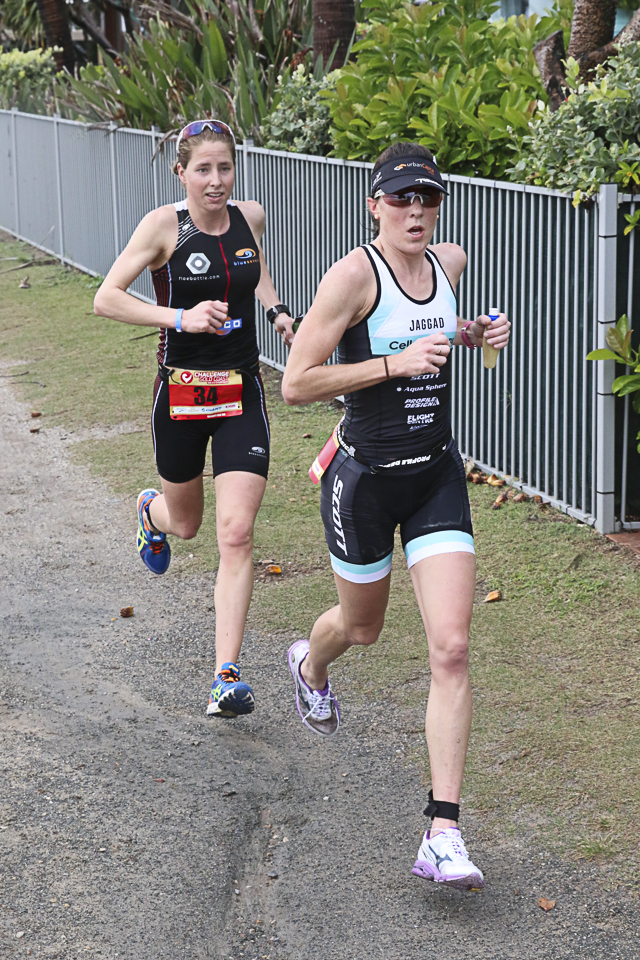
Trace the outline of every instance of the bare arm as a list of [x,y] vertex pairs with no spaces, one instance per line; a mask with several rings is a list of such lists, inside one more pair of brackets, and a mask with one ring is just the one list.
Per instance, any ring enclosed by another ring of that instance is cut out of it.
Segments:
[[[148,304],[127,293],[128,288],[147,266],[153,269],[161,266],[171,257],[177,237],[177,220],[174,208],[168,206],[156,209],[145,216],[132,235],[131,239],[106,276],[94,299],[94,314],[126,323],[159,328],[175,328],[176,309]],[[192,309],[183,311],[182,328],[187,332],[216,332],[227,318],[228,306],[220,301],[204,301]]]
[[[256,289],[256,295],[262,304],[267,310],[281,302],[278,296],[267,266],[261,244],[261,240],[265,230],[266,219],[265,212],[261,205],[254,201],[246,201],[237,203],[251,228],[258,249],[261,269],[260,280]],[[288,315],[283,313],[278,315],[274,325],[277,333],[281,335],[286,345],[290,346],[294,338],[293,327],[293,319]]]
[[[467,330],[467,335],[474,346],[481,347],[483,338],[498,350],[503,349],[509,342],[511,325],[505,314],[501,313],[496,321],[491,321],[487,315],[480,315]],[[433,249],[455,290],[467,263],[467,256],[463,249],[456,244],[448,243],[436,244]],[[456,347],[462,345],[461,330],[468,321],[458,316],[458,326],[456,336],[453,343]]]
[[336,348],[345,331],[364,317],[374,302],[375,284],[373,273],[365,254],[360,250],[355,250],[331,267],[320,283],[314,302],[296,336],[287,364],[282,386],[283,396],[287,404],[298,404],[327,399],[377,384],[390,377],[414,376],[426,373],[437,373],[445,362],[450,349],[447,337],[440,333],[419,339],[403,352],[385,358],[381,357],[354,364],[342,365],[324,365]]

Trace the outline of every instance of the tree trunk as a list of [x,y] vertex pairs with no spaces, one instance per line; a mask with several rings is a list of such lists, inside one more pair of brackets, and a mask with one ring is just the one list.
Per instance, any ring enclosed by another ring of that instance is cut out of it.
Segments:
[[70,24],[64,0],[35,0],[41,18],[45,40],[47,47],[57,47],[61,49],[55,53],[56,69],[61,70],[65,68],[72,73],[76,57],[71,37]]
[[321,55],[326,66],[337,42],[337,48],[332,64],[333,69],[344,65],[355,28],[355,0],[313,0],[313,41],[314,61]]
[[[640,41],[640,10],[636,11],[631,20],[620,32],[617,37],[613,38],[617,0],[576,0],[574,10],[568,55],[576,59],[580,67],[580,78],[584,81],[591,79],[597,66],[616,54],[620,46],[630,41]],[[549,96],[549,106],[552,111],[557,109],[568,93],[563,62],[566,58],[562,33],[558,31],[536,45],[533,52],[540,71],[543,84]]]
[[563,31],[559,30],[536,45],[533,51],[541,76],[543,84],[549,96],[549,108],[554,112],[566,98],[567,92],[565,81],[565,74],[562,62],[566,59]]
[[577,0],[574,9],[568,55],[580,61],[581,57],[608,44],[613,38],[617,4],[617,0]]

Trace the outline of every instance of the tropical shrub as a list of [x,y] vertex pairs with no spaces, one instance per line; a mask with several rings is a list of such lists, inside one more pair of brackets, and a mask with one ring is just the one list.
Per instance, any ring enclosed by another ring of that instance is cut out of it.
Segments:
[[259,131],[261,142],[267,149],[289,151],[317,155],[325,155],[331,150],[330,123],[330,109],[327,100],[321,97],[322,93],[334,89],[339,72],[335,71],[323,76],[322,69],[312,72],[301,63],[293,72],[287,71],[279,76],[274,101],[276,105],[264,122]]
[[52,50],[35,50],[24,52],[15,49],[7,53],[0,53],[0,109],[16,108],[26,112],[45,113],[52,103],[55,73],[55,64]]
[[36,0],[4,0],[0,5],[0,42],[6,50],[38,48],[42,45],[44,40],[41,20],[37,7]]
[[572,91],[566,102],[554,113],[540,108],[532,122],[529,135],[523,138],[520,158],[511,172],[514,179],[562,190],[574,191],[574,203],[587,200],[597,192],[601,183],[617,182],[626,190],[635,191],[640,185],[640,44],[634,42],[622,47],[617,56],[598,68],[595,80],[586,84],[578,83],[578,64],[572,59],[567,60],[567,81]]
[[443,170],[457,174],[502,177],[517,157],[519,143],[540,100],[547,100],[532,52],[535,43],[561,24],[559,18],[516,17],[494,21],[489,19],[498,6],[489,0],[442,0],[415,6],[405,0],[362,0],[369,18],[362,37],[354,46],[355,62],[342,68],[334,94],[327,94],[331,110],[335,155],[345,158],[374,159],[393,139],[417,140],[431,149]]
[[168,133],[197,118],[213,115],[230,123],[241,137],[256,135],[271,106],[276,89],[276,79],[306,38],[302,29],[294,32],[293,27],[301,27],[310,1],[266,0],[253,5],[241,0],[232,4],[220,4],[212,0],[185,0],[185,8],[178,9],[158,0],[149,0],[144,9],[156,12],[144,24],[144,30],[131,36],[128,52],[115,60],[104,55],[104,66],[91,64],[80,69],[78,79],[65,78],[61,82],[61,94],[69,114],[76,118],[96,122],[114,121],[124,125],[143,128],[153,125]]
[[230,122],[236,121],[234,97],[229,87],[230,62],[220,33],[214,19],[208,22],[201,34],[181,35],[159,19],[149,21],[148,36],[135,35],[129,54],[116,61],[104,55],[104,65],[89,64],[79,70],[79,79],[67,77],[61,79],[60,88],[71,114],[78,119],[94,122],[114,121],[129,127],[148,128],[154,124],[165,132],[183,126],[191,120],[212,114]]
[[[591,352],[587,355],[587,360],[613,360],[630,368],[632,372],[617,377],[613,382],[612,389],[615,394],[622,396],[633,394],[632,405],[635,412],[640,414],[640,351],[633,348],[631,342],[633,332],[630,328],[627,316],[623,315],[614,327],[607,330],[606,339],[609,349],[598,349]],[[638,442],[638,452],[640,452],[640,442]],[[640,432],[636,439],[640,440]]]

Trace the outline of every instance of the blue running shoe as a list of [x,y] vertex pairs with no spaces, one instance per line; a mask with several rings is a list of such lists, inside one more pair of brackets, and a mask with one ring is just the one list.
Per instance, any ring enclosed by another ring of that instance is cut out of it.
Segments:
[[148,489],[140,492],[137,503],[138,519],[137,547],[139,554],[149,570],[158,575],[164,574],[168,568],[171,557],[170,547],[165,533],[153,533],[150,527],[147,511],[147,506],[160,493],[154,489]]
[[229,662],[223,664],[212,685],[207,712],[207,716],[232,717],[253,712],[255,705],[254,695],[249,685],[241,681],[239,669],[235,663]]

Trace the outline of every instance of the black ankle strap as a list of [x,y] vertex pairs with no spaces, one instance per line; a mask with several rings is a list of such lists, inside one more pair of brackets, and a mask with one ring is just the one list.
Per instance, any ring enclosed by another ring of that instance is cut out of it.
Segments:
[[436,801],[433,796],[433,792],[431,789],[428,796],[429,802],[424,811],[424,815],[432,819],[438,817],[443,819],[452,820],[457,823],[459,819],[459,804],[452,803],[447,801]]

